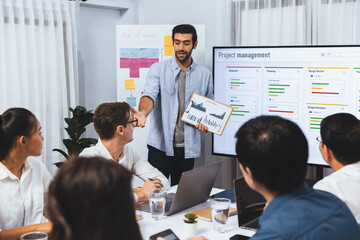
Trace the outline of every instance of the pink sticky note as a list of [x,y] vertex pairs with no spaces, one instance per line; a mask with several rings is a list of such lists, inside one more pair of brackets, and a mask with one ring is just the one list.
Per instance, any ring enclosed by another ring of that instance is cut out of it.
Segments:
[[129,68],[129,58],[120,58],[120,68]]
[[139,68],[140,63],[139,58],[131,58],[129,59],[130,63],[130,68]]
[[147,58],[140,58],[140,68],[149,68],[149,59]]
[[149,58],[149,62],[150,66],[155,63],[160,61],[159,60],[158,58]]
[[139,67],[135,68],[130,68],[130,78],[139,78],[140,74],[140,72]]

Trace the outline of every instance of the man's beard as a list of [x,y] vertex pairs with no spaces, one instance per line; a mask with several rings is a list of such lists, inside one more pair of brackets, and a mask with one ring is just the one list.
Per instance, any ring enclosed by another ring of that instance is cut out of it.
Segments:
[[[175,54],[177,60],[182,63],[185,62],[191,57],[192,49],[188,52],[188,53],[184,51],[177,51]],[[185,53],[185,55],[183,59],[179,59],[178,55],[177,54],[180,53]]]

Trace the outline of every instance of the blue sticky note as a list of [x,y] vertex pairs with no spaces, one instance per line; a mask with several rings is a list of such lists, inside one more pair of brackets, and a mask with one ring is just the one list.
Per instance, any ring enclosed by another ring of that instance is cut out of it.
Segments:
[[132,107],[136,107],[136,97],[127,97],[126,100],[127,103]]
[[138,48],[130,48],[129,54],[129,58],[139,58],[140,53],[140,49]]
[[149,48],[140,48],[140,58],[149,58]]
[[129,58],[129,48],[120,48],[120,58]]
[[159,58],[159,49],[155,48],[149,48],[149,58]]

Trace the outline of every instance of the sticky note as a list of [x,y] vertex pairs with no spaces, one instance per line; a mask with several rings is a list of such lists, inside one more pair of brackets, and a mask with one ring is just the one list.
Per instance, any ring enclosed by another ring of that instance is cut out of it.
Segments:
[[164,46],[164,54],[165,56],[169,56],[174,55],[174,50],[172,45],[170,46]]
[[134,79],[125,79],[125,89],[128,90],[134,90],[135,88]]
[[171,46],[173,45],[172,36],[164,36],[164,46],[172,45]]
[[136,97],[127,97],[126,100],[127,103],[132,107],[136,107]]
[[150,58],[149,61],[149,67],[153,64],[160,61],[159,60],[158,58]]
[[140,52],[139,57],[142,58],[149,58],[149,48],[140,48]]
[[120,68],[129,68],[130,67],[129,62],[129,58],[120,58]]
[[120,58],[129,58],[129,48],[120,48]]
[[139,78],[140,74],[140,70],[138,66],[137,68],[130,68],[130,77],[133,78]]
[[129,64],[130,68],[139,68],[140,63],[140,59],[138,58],[130,58],[129,60]]
[[159,58],[159,49],[155,48],[149,48],[149,53],[148,57],[151,58]]
[[140,53],[140,49],[138,48],[130,48],[129,53],[129,58],[139,58]]
[[140,68],[149,68],[150,67],[149,60],[148,58],[140,58],[140,65],[139,63]]

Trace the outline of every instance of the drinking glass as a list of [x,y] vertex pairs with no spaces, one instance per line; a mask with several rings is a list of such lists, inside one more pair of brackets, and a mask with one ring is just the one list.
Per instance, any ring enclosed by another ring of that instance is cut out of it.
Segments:
[[215,198],[210,200],[210,205],[212,218],[213,228],[216,233],[224,233],[226,230],[226,225],[229,215],[229,209],[231,201],[229,199],[225,198]]
[[166,197],[166,192],[165,190],[161,190],[158,192],[148,192],[149,199],[149,203],[151,214],[151,215],[155,220],[159,220],[164,218],[165,211]]
[[48,240],[48,237],[47,233],[41,232],[32,232],[28,233],[21,235],[20,240]]

